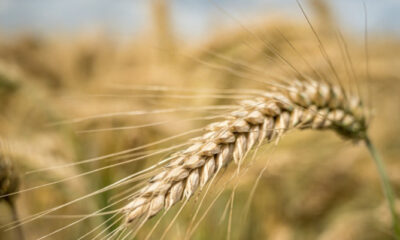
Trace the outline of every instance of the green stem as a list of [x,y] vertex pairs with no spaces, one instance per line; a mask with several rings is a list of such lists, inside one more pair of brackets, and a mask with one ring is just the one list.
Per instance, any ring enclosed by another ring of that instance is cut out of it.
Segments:
[[375,163],[379,173],[381,182],[385,197],[387,199],[391,214],[394,233],[396,240],[400,240],[400,230],[399,219],[396,212],[395,205],[395,197],[392,189],[390,183],[384,164],[377,151],[371,141],[367,136],[365,139],[365,143]]

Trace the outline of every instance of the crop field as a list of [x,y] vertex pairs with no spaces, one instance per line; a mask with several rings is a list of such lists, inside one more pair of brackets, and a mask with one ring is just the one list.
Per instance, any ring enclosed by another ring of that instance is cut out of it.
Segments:
[[355,15],[366,25],[359,31],[354,31],[340,21],[329,0],[290,1],[298,18],[290,17],[284,6],[274,14],[257,15],[250,19],[231,12],[229,2],[212,0],[208,3],[219,18],[225,19],[230,25],[214,26],[215,30],[189,37],[179,36],[171,5],[181,1],[153,0],[140,3],[148,7],[149,16],[146,27],[121,41],[110,32],[98,30],[48,35],[30,31],[9,35],[0,27],[0,239],[30,240],[45,239],[187,239],[350,240],[354,239],[377,240],[400,239],[400,225],[396,220],[400,207],[400,36],[389,31],[368,30],[370,4],[359,2]]

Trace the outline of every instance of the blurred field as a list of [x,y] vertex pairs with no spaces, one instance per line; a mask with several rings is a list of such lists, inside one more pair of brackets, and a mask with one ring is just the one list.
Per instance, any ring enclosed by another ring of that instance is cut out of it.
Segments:
[[[321,59],[318,44],[305,21],[292,23],[283,17],[264,20],[256,24],[247,24],[258,38],[239,26],[234,30],[226,30],[209,37],[205,43],[194,44],[175,38],[162,6],[154,6],[154,30],[124,44],[116,43],[111,37],[98,33],[66,38],[46,39],[31,35],[22,36],[16,39],[0,38],[0,134],[2,143],[6,145],[1,154],[11,159],[22,177],[22,189],[38,186],[106,166],[109,162],[101,161],[34,174],[23,175],[28,171],[70,163],[134,147],[205,125],[204,121],[183,121],[146,128],[85,133],[79,131],[136,125],[167,120],[174,122],[180,119],[207,116],[208,112],[193,112],[154,115],[136,117],[102,118],[79,122],[75,124],[51,124],[65,120],[105,113],[142,109],[154,109],[221,104],[227,101],[200,96],[192,99],[173,98],[174,92],[150,92],[128,89],[146,85],[161,85],[193,89],[230,89],[261,88],[245,76],[253,76],[267,79],[269,74],[282,75],[288,73],[276,53],[265,46],[266,42],[274,46],[277,52],[291,61],[303,73],[313,76],[303,57],[315,68],[329,75],[328,66]],[[266,147],[258,155],[255,163],[241,182],[237,191],[233,210],[232,239],[269,239],[273,240],[318,239],[324,240],[343,239],[363,239],[372,240],[391,239],[390,217],[374,165],[363,145],[344,141],[331,132],[305,132],[288,133],[277,146]],[[365,54],[362,37],[344,32],[356,71],[363,88],[370,84],[375,115],[369,132],[385,160],[396,194],[400,197],[400,108],[400,40],[392,36],[370,35],[368,47],[371,81],[367,83],[365,71]],[[20,194],[16,201],[21,218],[71,200],[109,184],[158,160],[153,159],[113,168],[94,174]],[[88,214],[106,206],[109,199],[118,192],[110,191],[54,212],[59,217],[41,219],[23,226],[27,239],[36,239],[71,222],[72,218],[63,218],[59,215]],[[335,31],[335,19],[329,13],[329,9],[315,1],[315,24],[321,38],[341,76],[346,77],[346,71]],[[226,239],[227,218],[223,216],[233,183],[216,203],[197,231],[193,239]],[[86,220],[53,236],[48,239],[76,239],[106,220],[105,216]],[[194,206],[189,204],[168,235],[168,239],[181,239],[193,213]],[[243,212],[252,187],[267,160],[271,163],[261,178],[249,211],[248,219],[243,220]],[[0,203],[0,226],[11,222],[10,211],[5,203]],[[0,239],[15,239],[14,231],[0,232]],[[138,239],[144,238],[156,219],[145,225]],[[164,221],[153,236],[158,239],[169,222]],[[256,75],[241,62],[265,71]],[[167,217],[172,218],[177,206]]]

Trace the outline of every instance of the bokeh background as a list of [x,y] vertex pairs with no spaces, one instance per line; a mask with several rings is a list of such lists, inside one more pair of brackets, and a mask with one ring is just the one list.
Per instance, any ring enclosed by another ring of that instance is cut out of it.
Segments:
[[[216,113],[192,111],[182,113],[90,119],[82,122],[55,124],[66,120],[106,113],[142,109],[146,110],[232,103],[226,100],[204,97],[204,95],[177,91],[176,88],[199,89],[228,89],[263,88],[248,76],[268,79],[268,74],[283,75],[288,71],[271,46],[288,59],[304,74],[313,74],[304,59],[317,69],[329,75],[328,67],[321,58],[317,42],[295,1],[289,0],[218,1],[166,0],[139,1],[73,0],[69,1],[35,0],[1,0],[0,5],[0,189],[2,194],[14,191],[19,176],[20,190],[68,178],[115,163],[116,159],[60,168],[36,174],[24,174],[29,171],[67,164],[131,148],[205,125],[208,121],[181,121],[188,118],[209,116]],[[345,141],[332,132],[291,132],[276,146],[267,146],[260,151],[236,191],[232,217],[231,239],[271,239],[275,240],[308,239],[393,239],[390,227],[390,217],[374,165],[363,144]],[[361,88],[371,88],[374,113],[370,134],[387,165],[387,169],[396,194],[400,196],[400,125],[400,74],[400,2],[393,0],[365,1],[368,11],[368,46],[370,81],[366,75],[365,32],[364,11],[362,1],[303,0],[303,4],[341,76],[346,77],[346,64],[338,32],[343,33]],[[92,192],[159,160],[154,157],[143,161],[109,169],[23,193],[11,198],[3,198],[0,204],[0,226],[13,221],[9,202],[15,203],[21,219]],[[45,217],[22,226],[26,239],[37,239],[78,219],[83,214],[88,214],[109,205],[112,197],[132,186],[100,194],[57,211],[50,217]],[[232,182],[199,226],[193,239],[226,239],[228,220],[225,210],[236,182]],[[98,226],[86,239],[91,239],[104,230],[104,235],[116,227],[107,223],[108,215],[85,220],[48,238],[50,239],[76,239]],[[193,200],[183,212],[167,235],[167,239],[179,239],[183,237],[196,205]],[[167,120],[173,123],[144,128],[94,132],[84,132],[90,130],[133,126]],[[250,192],[267,161],[270,165],[261,177],[245,219]],[[152,235],[157,240],[176,212],[176,206]],[[0,231],[0,239],[18,239],[16,230]],[[146,91],[143,86],[170,86],[176,90],[165,91]],[[143,227],[137,239],[144,238],[155,222],[157,217]],[[211,202],[217,190],[217,186],[206,201]],[[265,70],[253,72],[249,66]],[[163,146],[145,149],[151,151]],[[176,139],[171,145],[182,142]]]

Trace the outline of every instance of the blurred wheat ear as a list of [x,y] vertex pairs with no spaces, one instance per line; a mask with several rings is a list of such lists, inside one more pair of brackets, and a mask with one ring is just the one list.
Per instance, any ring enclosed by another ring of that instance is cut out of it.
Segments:
[[[18,192],[20,185],[20,178],[16,169],[11,159],[4,155],[2,150],[3,146],[2,142],[0,142],[0,198],[0,202],[5,201],[9,206],[13,219],[13,224],[19,224],[19,220],[18,213],[15,201],[17,196],[11,193]],[[24,236],[22,226],[16,227],[16,230],[18,235],[18,239],[22,240],[25,239]]]

